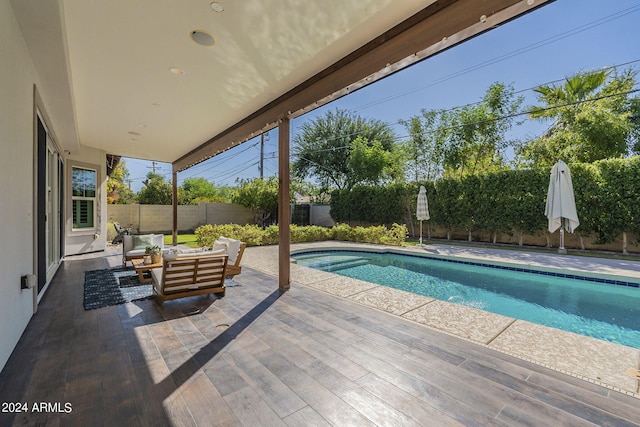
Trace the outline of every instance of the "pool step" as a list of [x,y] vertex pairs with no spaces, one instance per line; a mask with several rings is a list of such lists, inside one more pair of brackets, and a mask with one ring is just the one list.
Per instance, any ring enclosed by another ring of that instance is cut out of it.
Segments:
[[365,259],[356,259],[354,260],[350,260],[344,261],[337,263],[332,263],[322,268],[326,271],[334,272],[357,267],[369,264],[369,262]]
[[[360,263],[367,263],[368,261],[361,257],[345,257],[341,259],[336,259],[321,261],[316,261],[313,263],[311,268],[320,269],[326,271],[327,268],[331,268],[331,271],[335,271],[334,267],[339,267],[346,264],[350,264],[355,262]],[[299,258],[298,261],[305,259],[303,258]]]

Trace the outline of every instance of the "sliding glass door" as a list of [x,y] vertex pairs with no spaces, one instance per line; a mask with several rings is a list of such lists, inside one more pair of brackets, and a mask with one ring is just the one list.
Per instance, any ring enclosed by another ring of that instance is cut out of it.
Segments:
[[60,263],[62,252],[63,225],[61,195],[62,187],[62,159],[57,148],[40,116],[38,114],[37,131],[37,161],[36,184],[36,238],[35,236],[38,293],[40,294],[53,277]]
[[47,137],[47,148],[46,181],[47,192],[46,199],[46,213],[45,217],[46,243],[47,280],[57,265],[60,259],[59,247],[60,249],[60,234],[60,218],[59,193],[60,189],[59,176],[59,156],[51,140]]

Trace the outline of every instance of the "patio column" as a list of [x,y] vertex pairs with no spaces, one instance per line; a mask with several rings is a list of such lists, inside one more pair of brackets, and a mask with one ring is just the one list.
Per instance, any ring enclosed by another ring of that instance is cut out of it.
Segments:
[[178,228],[177,211],[178,202],[177,193],[177,173],[174,169],[172,172],[172,214],[173,218],[172,227],[172,245],[177,245],[177,226]]
[[289,161],[290,141],[290,119],[286,117],[280,120],[278,130],[278,168],[279,172],[278,207],[279,245],[279,288],[281,292],[290,289],[290,203],[289,199],[290,179],[290,166]]

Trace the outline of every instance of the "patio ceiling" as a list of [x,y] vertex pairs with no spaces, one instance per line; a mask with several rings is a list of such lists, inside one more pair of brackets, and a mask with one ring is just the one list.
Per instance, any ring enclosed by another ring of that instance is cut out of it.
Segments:
[[[72,152],[85,145],[118,155],[174,163],[174,170],[182,170],[276,125],[279,117],[293,117],[309,110],[545,3],[545,0],[333,0],[313,1],[277,0],[215,1],[120,0],[104,1],[66,0],[11,0],[14,11],[46,91],[42,93],[60,145]],[[212,46],[201,46],[192,40],[192,31],[208,32],[216,41]]]

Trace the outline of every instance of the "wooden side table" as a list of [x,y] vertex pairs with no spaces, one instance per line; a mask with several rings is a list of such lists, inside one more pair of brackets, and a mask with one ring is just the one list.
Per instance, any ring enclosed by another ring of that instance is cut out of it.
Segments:
[[148,283],[152,281],[151,275],[145,277],[145,273],[150,272],[151,269],[162,267],[163,265],[162,258],[158,263],[146,264],[142,258],[131,259],[131,261],[137,273],[138,277],[140,283]]

